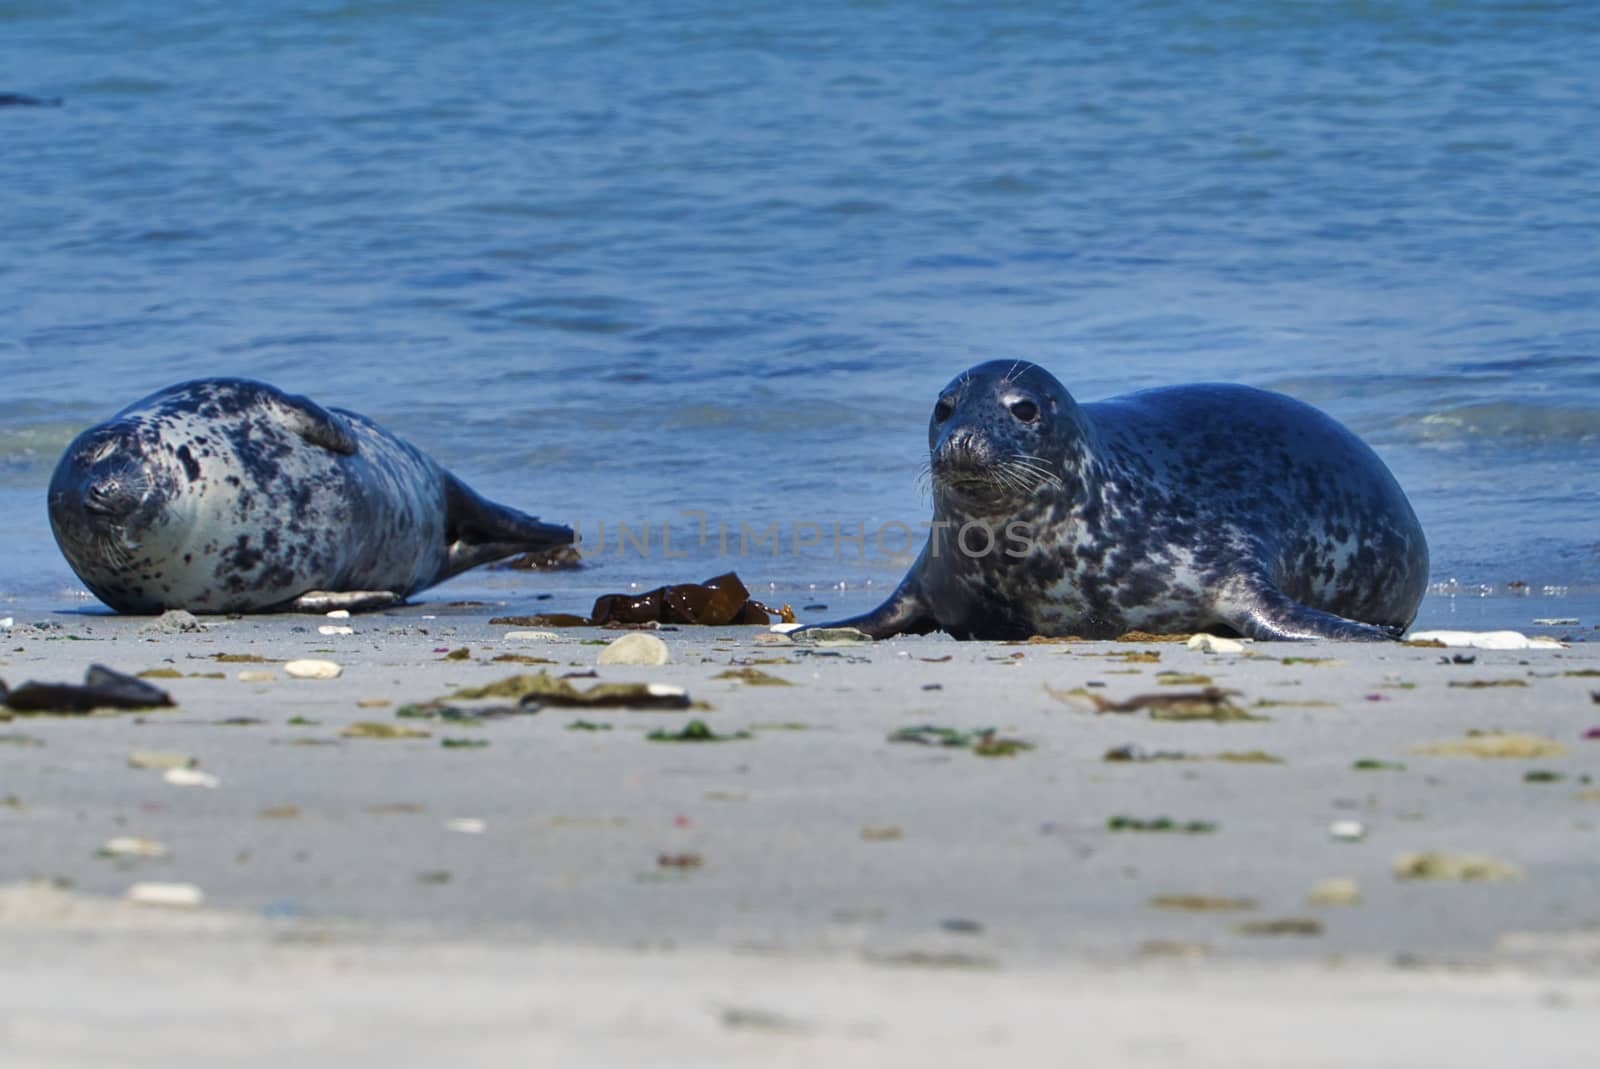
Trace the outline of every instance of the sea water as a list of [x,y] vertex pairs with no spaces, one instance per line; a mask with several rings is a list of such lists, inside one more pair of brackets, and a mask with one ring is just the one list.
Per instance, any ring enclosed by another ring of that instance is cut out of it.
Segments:
[[201,375],[250,375],[371,416],[422,446],[485,494],[581,529],[590,567],[564,576],[474,572],[427,598],[486,595],[582,612],[593,592],[736,572],[771,600],[862,607],[894,584],[917,547],[931,507],[918,479],[935,392],[966,365],[1000,356],[1041,362],[1084,401],[1152,385],[1223,379],[1284,391],[1324,408],[1369,440],[1405,486],[1430,537],[1436,589],[1423,621],[1514,625],[1592,607],[1600,578],[1600,61],[1600,4],[1122,0],[1102,3],[422,2],[143,3],[0,0],[0,91],[62,99],[61,107],[0,107],[0,597],[34,612],[93,606],[50,539],[43,492],[60,451],[77,431],[165,384]]

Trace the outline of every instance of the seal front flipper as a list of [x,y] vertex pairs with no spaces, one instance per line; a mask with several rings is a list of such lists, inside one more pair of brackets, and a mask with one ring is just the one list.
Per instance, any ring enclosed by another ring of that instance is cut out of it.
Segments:
[[274,416],[288,429],[310,444],[347,456],[356,454],[358,447],[357,438],[345,419],[335,411],[325,409],[303,396],[287,394],[274,390],[271,397],[270,408]]
[[369,611],[395,606],[404,602],[404,596],[390,591],[310,591],[294,599],[287,607],[292,611],[310,613],[323,613],[341,609],[352,612]]
[[915,581],[918,570],[915,566],[911,572],[887,600],[870,612],[850,618],[817,625],[810,625],[802,630],[818,628],[854,628],[878,640],[901,634],[927,634],[939,628]]
[[534,552],[575,542],[574,531],[563,525],[545,523],[520,511],[485,499],[452,474],[443,473],[446,493],[446,532],[447,558],[437,579],[442,580],[478,565],[519,553]]
[[1404,627],[1386,628],[1359,622],[1307,606],[1290,598],[1263,581],[1249,585],[1250,589],[1234,597],[1231,605],[1218,605],[1219,619],[1244,637],[1265,641],[1285,641],[1327,639],[1347,641],[1393,641],[1400,638]]

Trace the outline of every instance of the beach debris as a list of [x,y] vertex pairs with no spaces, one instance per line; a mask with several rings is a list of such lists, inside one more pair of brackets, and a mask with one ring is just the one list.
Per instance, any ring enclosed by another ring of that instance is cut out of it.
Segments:
[[666,643],[656,636],[640,632],[635,632],[621,636],[607,645],[599,652],[596,663],[600,665],[630,665],[657,666],[667,664],[670,659],[670,653]]
[[198,758],[192,755],[174,751],[134,750],[128,756],[127,763],[130,767],[148,770],[188,769],[198,765]]
[[1033,744],[1019,739],[1000,737],[995,728],[983,728],[967,731],[937,725],[923,724],[898,729],[887,736],[887,741],[894,743],[910,743],[951,748],[970,749],[975,755],[988,757],[1009,756],[1036,748]]
[[794,632],[790,637],[797,643],[825,648],[862,646],[871,644],[874,640],[864,632],[852,627],[822,628],[818,627]]
[[1323,934],[1324,927],[1321,921],[1311,918],[1289,917],[1255,921],[1241,922],[1233,926],[1233,931],[1238,934],[1248,936],[1283,936],[1314,937]]
[[495,656],[492,660],[498,663],[513,663],[527,665],[547,665],[559,663],[553,659],[512,653],[505,653]]
[[747,1007],[727,1007],[721,1011],[720,1022],[725,1029],[740,1030],[795,1036],[808,1035],[816,1031],[815,1026],[785,1015],[764,1009]]
[[175,706],[174,702],[166,692],[138,678],[95,664],[86,671],[83,685],[29,682],[11,691],[0,680],[0,703],[14,712],[80,714],[99,709],[140,709]]
[[649,732],[646,737],[648,741],[659,742],[715,742],[748,740],[754,736],[748,731],[742,731],[726,734],[717,734],[702,719],[691,719],[680,731],[672,732],[660,729]]
[[130,886],[125,893],[126,899],[134,904],[168,908],[196,908],[204,903],[204,894],[198,886],[188,883],[139,882]]
[[1194,912],[1242,912],[1255,910],[1260,907],[1255,900],[1245,897],[1218,896],[1186,893],[1155,894],[1148,902],[1151,907],[1159,909]]
[[1159,817],[1149,819],[1118,815],[1108,818],[1106,826],[1107,830],[1113,832],[1141,832],[1187,834],[1193,835],[1214,833],[1218,828],[1218,824],[1211,821],[1197,820],[1181,821],[1166,817]]
[[174,786],[207,788],[214,789],[220,786],[221,782],[220,778],[214,775],[194,768],[174,767],[166,770],[163,777],[165,782]]
[[1284,760],[1280,757],[1259,749],[1247,751],[1224,751],[1218,753],[1211,759],[1226,763],[1241,764],[1284,764]]
[[145,634],[170,634],[204,632],[208,628],[191,613],[182,609],[174,609],[164,612],[158,617],[143,624],[139,630]]
[[487,830],[487,822],[478,818],[454,818],[445,821],[444,826],[445,830],[455,833],[477,835],[484,834]]
[[1153,719],[1176,720],[1248,721],[1267,719],[1250,714],[1228,700],[1240,694],[1237,690],[1211,686],[1194,691],[1141,693],[1120,701],[1113,701],[1085,690],[1061,691],[1047,685],[1045,689],[1052,697],[1070,704],[1087,705],[1100,713],[1133,713],[1145,708]]
[[1527,783],[1555,783],[1563,781],[1566,777],[1565,773],[1552,770],[1529,770],[1524,773],[1523,781]]
[[577,546],[570,544],[564,544],[530,552],[490,566],[499,569],[545,571],[560,570],[575,570],[583,567],[582,554]]
[[261,670],[243,670],[237,674],[236,679],[241,682],[250,683],[271,683],[277,678],[273,672]]
[[353,635],[355,632],[353,627],[346,625],[320,625],[318,628],[318,633],[326,636],[340,636]]
[[1362,771],[1406,771],[1406,765],[1402,763],[1369,758],[1355,760],[1351,766],[1353,770]]
[[1323,879],[1313,886],[1307,896],[1307,904],[1320,907],[1353,907],[1359,905],[1361,901],[1359,884],[1355,879],[1344,877]]
[[1192,637],[1192,633],[1168,634],[1159,634],[1138,630],[1133,630],[1117,636],[1113,641],[1123,643],[1186,643]]
[[729,572],[700,583],[678,584],[660,587],[641,593],[635,592],[604,594],[596,600],[588,617],[571,614],[546,614],[492,618],[490,623],[523,626],[562,627],[597,626],[619,628],[658,626],[662,624],[719,626],[734,625],[768,625],[775,615],[788,624],[796,620],[788,604],[777,610],[751,599],[747,589],[735,572]]
[[145,679],[168,679],[183,678],[183,673],[174,668],[166,667],[158,667],[142,671],[136,674],[136,678]]
[[692,870],[701,868],[705,864],[700,854],[692,852],[682,852],[680,853],[659,853],[656,862],[658,868],[674,869],[684,871]]
[[404,726],[372,721],[359,721],[349,725],[340,732],[341,737],[350,738],[383,739],[393,740],[398,739],[418,739],[431,737],[430,732]]
[[443,885],[451,882],[452,876],[450,870],[429,870],[421,872],[416,875],[416,881],[421,884],[428,885]]
[[1102,760],[1109,763],[1144,763],[1162,761],[1187,761],[1197,759],[1192,755],[1178,750],[1149,750],[1136,744],[1130,743],[1107,750],[1103,756]]
[[898,825],[867,825],[860,829],[860,837],[863,841],[872,842],[878,842],[897,841],[903,838],[903,829]]
[[439,660],[461,662],[471,660],[471,652],[470,647],[461,647],[447,652]]
[[686,690],[678,685],[659,683],[601,682],[581,691],[568,680],[551,676],[546,670],[533,674],[518,674],[484,686],[459,689],[449,700],[469,700],[485,698],[517,698],[525,709],[547,705],[565,707],[623,707],[639,709],[688,709],[691,703]]
[[325,613],[325,618],[332,619],[348,619],[352,616],[348,609],[334,609]]
[[1157,684],[1165,686],[1188,685],[1208,686],[1213,682],[1212,677],[1204,674],[1189,674],[1172,671],[1157,672],[1156,679]]
[[0,629],[9,631],[13,629],[15,625],[14,617],[10,616],[0,618]]
[[605,723],[594,722],[582,719],[578,719],[567,724],[565,730],[596,732],[613,730],[613,725]]
[[753,686],[794,686],[792,682],[788,680],[753,667],[745,667],[734,669],[729,669],[711,678],[718,680],[727,679]]
[[1409,751],[1415,755],[1445,757],[1471,757],[1491,759],[1534,759],[1566,756],[1568,752],[1564,746],[1552,739],[1534,734],[1469,731],[1465,737],[1415,746]]
[[1330,823],[1328,831],[1330,837],[1338,841],[1355,842],[1363,840],[1366,834],[1366,828],[1360,821],[1345,819]]
[[562,637],[555,632],[543,630],[520,630],[507,632],[502,635],[502,639],[514,641],[545,642],[555,642],[562,641]]
[[344,669],[334,661],[312,659],[290,660],[283,666],[285,673],[294,678],[305,679],[331,679],[339,677]]
[[1407,636],[1406,643],[1412,645],[1437,645],[1447,647],[1460,647],[1495,650],[1557,649],[1564,648],[1564,644],[1554,639],[1542,637],[1530,637],[1520,632],[1508,631],[1477,632],[1448,630],[1420,631]]
[[130,836],[120,836],[108,840],[99,847],[98,854],[105,857],[162,858],[168,856],[169,850],[165,845],[155,840]]
[[1212,653],[1242,653],[1245,649],[1244,643],[1235,639],[1203,633],[1199,633],[1189,637],[1186,643],[1188,648]]
[[1475,854],[1434,852],[1400,854],[1393,862],[1393,872],[1398,879],[1458,882],[1504,882],[1521,880],[1522,874],[1518,868],[1494,858]]
[[0,733],[0,744],[11,745],[22,747],[41,747],[46,744],[43,739],[17,732]]
[[1505,687],[1527,687],[1526,680],[1512,678],[1510,679],[1480,680],[1471,680],[1465,681],[1451,680],[1447,685],[1452,688],[1479,689]]
[[257,815],[258,819],[276,820],[297,819],[301,816],[301,810],[299,806],[291,804],[274,806],[261,809]]
[[220,663],[244,663],[255,664],[278,663],[273,660],[256,654],[244,653],[228,653],[224,652],[212,655],[212,659]]
[[446,737],[441,739],[441,747],[449,749],[468,749],[485,748],[491,745],[488,740]]

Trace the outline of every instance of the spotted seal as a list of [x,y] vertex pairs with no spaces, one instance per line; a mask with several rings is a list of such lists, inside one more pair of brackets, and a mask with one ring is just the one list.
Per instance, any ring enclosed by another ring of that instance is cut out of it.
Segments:
[[1394,639],[1412,622],[1425,589],[1429,559],[1424,534],[1402,489],[1375,453],[1350,431],[1317,409],[1283,395],[1239,385],[1203,384],[1151,389],[1080,405],[1047,370],[1027,362],[993,361],[970,369],[941,391],[928,426],[934,511],[929,540],[905,579],[883,605],[864,615],[826,626],[853,626],[877,637],[942,629],[961,639],[1017,639],[1035,635],[1110,638],[1129,631],[1231,633],[1257,639]]
[[391,604],[473,566],[516,553],[570,543],[574,532],[485,500],[415,447],[354,412],[326,408],[258,381],[222,377],[181,383],[152,394],[78,436],[68,447],[49,484],[48,505],[53,534],[73,569],[95,595],[121,613],[151,613],[178,608],[201,612],[323,611],[340,607],[365,610]]

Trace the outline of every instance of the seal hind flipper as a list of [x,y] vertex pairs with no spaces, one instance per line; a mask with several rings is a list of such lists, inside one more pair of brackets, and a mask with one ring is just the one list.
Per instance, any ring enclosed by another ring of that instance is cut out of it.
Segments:
[[568,526],[545,523],[523,512],[485,499],[453,475],[445,473],[447,514],[446,519],[447,558],[438,579],[447,578],[477,565],[519,553],[534,552],[575,542],[574,532]]
[[294,599],[288,606],[292,611],[310,613],[324,613],[340,609],[352,612],[369,611],[395,606],[404,602],[404,596],[391,591],[310,591]]
[[1219,619],[1244,637],[1265,641],[1332,639],[1348,641],[1396,641],[1404,631],[1403,625],[1391,628],[1359,622],[1308,606],[1294,600],[1262,581],[1251,585],[1254,589],[1236,599],[1232,605],[1219,606]]

